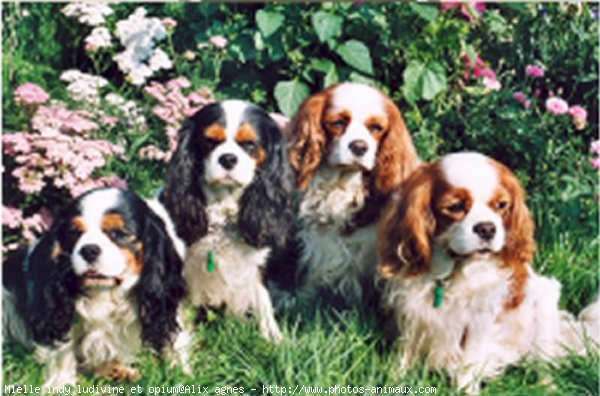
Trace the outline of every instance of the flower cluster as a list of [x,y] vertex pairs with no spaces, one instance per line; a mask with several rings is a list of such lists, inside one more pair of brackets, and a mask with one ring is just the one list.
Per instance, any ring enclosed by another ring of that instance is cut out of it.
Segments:
[[29,83],[20,86],[15,90],[14,95],[16,104],[25,105],[31,105],[35,106],[46,102],[49,98],[49,96],[42,88],[35,84]]
[[476,55],[474,64],[469,55],[464,55],[462,59],[465,64],[465,71],[463,75],[464,81],[473,78],[477,79],[481,78],[481,81],[486,88],[497,91],[501,89],[502,85],[497,79],[496,73],[490,66],[488,62],[486,62]]
[[569,114],[571,117],[574,125],[577,130],[581,130],[586,127],[587,121],[587,112],[582,106],[578,105],[569,106],[568,102],[561,98],[556,96],[552,96],[546,100],[545,106],[548,112],[552,113],[554,115],[560,115]]
[[191,88],[191,83],[184,77],[180,77],[169,81],[164,85],[153,81],[144,91],[160,103],[153,108],[153,113],[166,124],[166,132],[168,140],[168,149],[165,153],[153,145],[146,146],[140,149],[139,154],[142,158],[168,161],[175,149],[177,144],[177,134],[183,120],[196,112],[205,105],[213,101],[212,94],[208,89],[202,89],[194,91],[188,94],[184,94],[183,90]]
[[167,37],[167,30],[164,25],[158,18],[146,18],[147,11],[143,7],[139,7],[127,19],[117,22],[116,27],[116,35],[119,39],[125,50],[115,55],[114,59],[117,63],[121,71],[126,74],[130,82],[135,85],[141,85],[158,70],[162,69],[171,69],[173,65],[171,60],[165,52],[159,48],[155,48],[155,44]]
[[61,74],[61,80],[67,83],[67,90],[71,98],[75,101],[84,103],[89,105],[96,106],[100,103],[100,96],[99,89],[107,85],[108,81],[104,78],[84,73],[75,69],[70,69]]
[[66,188],[73,196],[78,195],[87,186],[96,182],[93,178],[94,171],[104,166],[110,156],[124,154],[124,149],[105,140],[91,139],[89,134],[99,128],[98,124],[88,118],[93,114],[82,110],[72,110],[59,103],[39,106],[31,121],[31,131],[3,135],[2,140],[4,154],[12,158],[14,165],[11,173],[17,180],[19,190],[27,194],[39,193],[45,187],[51,184],[58,188]]
[[[30,216],[25,216],[21,210],[13,207],[2,206],[2,225],[10,229],[17,230],[27,243],[31,243],[36,239],[37,235],[50,228],[53,220],[51,214],[46,208],[42,208],[39,213],[36,213]],[[3,245],[3,251],[5,252],[19,248],[19,242]]]
[[[586,109],[579,105],[570,106],[568,102],[562,98],[551,93],[545,103],[545,109],[554,116],[558,116],[568,114],[571,116],[574,125],[577,130],[581,130],[586,127],[588,115]],[[546,70],[541,66],[532,64],[525,67],[525,75],[533,79],[540,79],[545,77]],[[529,109],[531,105],[531,101],[524,92],[520,91],[513,92],[513,99],[520,103],[525,109]],[[534,93],[536,97],[541,95],[539,87]]]
[[77,18],[80,23],[91,26],[97,26],[103,24],[105,21],[105,17],[112,14],[113,10],[104,2],[98,1],[92,2],[76,2],[66,5],[62,10],[63,14],[69,17]]
[[93,29],[90,34],[84,39],[85,45],[85,51],[92,52],[97,50],[100,48],[108,48],[112,46],[112,37],[110,32],[105,26],[100,26]]

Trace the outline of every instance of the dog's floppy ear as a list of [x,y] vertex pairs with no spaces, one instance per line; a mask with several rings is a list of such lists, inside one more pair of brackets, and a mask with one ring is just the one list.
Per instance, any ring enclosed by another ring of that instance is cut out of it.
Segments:
[[174,223],[178,236],[183,239],[188,246],[207,234],[208,220],[200,181],[203,170],[203,164],[197,160],[193,152],[192,141],[195,125],[193,119],[187,119],[179,133],[179,143],[168,168],[165,186],[160,196],[160,200],[166,208]]
[[75,314],[75,300],[81,291],[80,281],[72,269],[69,252],[63,252],[57,238],[57,233],[63,222],[58,222],[55,226],[41,237],[33,247],[23,263],[23,271],[25,291],[23,301],[17,303],[23,308],[21,314],[27,323],[33,339],[37,344],[51,346],[58,342],[66,342]]
[[138,303],[139,314],[142,325],[142,339],[159,352],[166,346],[172,343],[175,334],[179,327],[177,320],[177,313],[180,301],[184,297],[186,288],[182,273],[183,264],[167,231],[163,220],[149,209],[144,220],[144,225],[142,237],[143,249],[143,265],[140,278],[134,290]]
[[503,219],[506,232],[506,238],[505,245],[501,253],[504,265],[512,269],[511,290],[510,298],[506,301],[506,308],[512,308],[517,307],[523,300],[525,296],[525,289],[529,266],[532,261],[536,249],[536,245],[534,237],[534,222],[530,212],[526,204],[526,194],[517,176],[505,166],[495,161],[500,170],[500,181],[504,188],[508,189],[509,194],[512,198],[507,212]]
[[378,231],[378,250],[380,259],[379,270],[383,278],[390,278],[397,274],[412,275],[424,273],[429,269],[432,252],[431,243],[436,226],[435,217],[431,209],[431,203],[433,192],[433,170],[431,166],[427,165],[419,168],[393,193],[382,215]]
[[379,147],[377,157],[375,187],[381,194],[386,195],[400,185],[413,171],[418,166],[420,162],[411,138],[399,109],[391,100],[386,99],[386,110],[389,121],[389,128]]
[[310,182],[321,162],[327,142],[327,138],[321,123],[321,118],[327,102],[327,95],[324,91],[311,96],[303,103],[295,116],[290,122],[286,128],[290,140],[289,145],[289,150],[290,162],[297,175],[297,180],[298,188],[302,190],[306,188]]
[[253,182],[245,189],[240,202],[241,207],[238,219],[238,226],[246,242],[255,247],[269,246],[280,247],[284,245],[291,227],[295,219],[295,211],[293,202],[294,178],[288,160],[283,136],[277,125],[265,112],[260,118],[259,124],[261,144],[266,151],[266,158],[257,168]]

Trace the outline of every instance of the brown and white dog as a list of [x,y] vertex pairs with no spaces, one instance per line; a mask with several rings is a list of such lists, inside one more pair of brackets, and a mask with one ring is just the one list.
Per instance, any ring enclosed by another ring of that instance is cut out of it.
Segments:
[[550,358],[565,354],[565,346],[580,353],[585,351],[585,337],[592,336],[598,341],[599,310],[597,302],[583,311],[578,321],[559,309],[560,283],[556,280],[536,273],[531,266],[535,245],[533,236],[534,224],[525,202],[525,194],[517,178],[507,167],[492,159],[477,153],[458,153],[446,156],[437,162],[419,167],[402,186],[400,191],[391,198],[381,220],[378,237],[381,274],[389,279],[384,296],[384,304],[394,311],[394,319],[400,331],[401,370],[406,370],[422,355],[431,369],[445,369],[459,387],[476,394],[479,390],[481,381],[499,375],[508,366],[525,357]]
[[45,366],[45,387],[58,387],[76,383],[76,373],[82,370],[116,379],[131,379],[139,374],[133,365],[143,345],[147,345],[159,352],[174,350],[176,360],[189,372],[187,360],[190,336],[184,329],[179,304],[185,294],[185,284],[182,274],[183,243],[176,238],[173,227],[165,211],[156,201],[146,202],[132,192],[113,188],[104,188],[90,191],[76,199],[58,216],[53,225],[29,250],[13,257],[3,264],[3,332],[6,337],[36,349],[36,356]]
[[297,270],[305,276],[299,295],[312,300],[323,291],[343,306],[354,306],[366,297],[365,288],[372,289],[375,272],[376,253],[375,249],[376,223],[381,207],[388,196],[419,164],[418,156],[399,110],[389,97],[377,89],[360,83],[342,83],[308,97],[288,126],[290,161],[296,173],[298,187],[303,193],[299,210],[299,243],[302,249]]

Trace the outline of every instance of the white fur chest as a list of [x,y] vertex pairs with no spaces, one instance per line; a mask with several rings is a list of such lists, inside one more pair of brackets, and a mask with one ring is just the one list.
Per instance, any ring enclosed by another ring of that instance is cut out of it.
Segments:
[[93,368],[116,361],[126,364],[133,362],[136,354],[141,347],[141,326],[138,319],[137,306],[120,290],[95,292],[89,297],[83,297],[77,300],[76,304],[77,320],[73,330],[75,339],[77,343],[76,352],[80,364],[85,367]]
[[461,366],[474,358],[470,355],[479,353],[483,347],[489,353],[491,349],[502,347],[500,329],[497,321],[509,293],[510,270],[498,269],[498,262],[491,260],[482,260],[469,264],[458,270],[450,280],[443,283],[444,295],[441,304],[438,308],[434,308],[435,280],[429,277],[414,278],[392,282],[386,292],[386,302],[395,312],[395,316],[407,348],[406,355],[410,361],[422,354],[428,357],[428,363],[435,368],[449,368]]
[[358,172],[343,174],[339,171],[324,168],[319,171],[305,195],[300,208],[300,220],[302,224],[300,235],[303,251],[298,270],[308,272],[304,292],[313,296],[322,286],[331,289],[351,304],[359,303],[363,296],[363,282],[374,275],[376,262],[375,240],[376,236],[376,224],[360,228],[348,235],[342,234],[343,228],[356,212],[363,208],[366,197],[366,191],[363,185],[362,174]]
[[324,226],[341,229],[352,215],[363,208],[366,197],[366,191],[363,184],[362,172],[345,172],[324,167],[319,169],[305,195],[300,206],[300,220],[307,226],[312,224]]
[[[258,249],[247,244],[239,234],[236,226],[237,212],[237,203],[232,200],[210,205],[207,209],[209,216],[209,231],[206,236],[189,247],[184,264],[183,274],[187,282],[191,301],[194,306],[201,306],[224,307],[235,314],[244,315],[251,307],[257,285],[261,285],[261,268],[265,265],[270,249],[264,248]],[[214,269],[209,268],[208,261],[209,252],[213,255],[216,264]]]

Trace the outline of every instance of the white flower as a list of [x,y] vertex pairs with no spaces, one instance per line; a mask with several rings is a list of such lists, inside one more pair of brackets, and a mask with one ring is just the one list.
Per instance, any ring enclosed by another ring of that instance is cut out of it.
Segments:
[[483,80],[483,85],[488,89],[497,91],[501,89],[502,85],[501,84],[498,80],[486,77],[484,77]]
[[139,7],[127,19],[117,22],[115,35],[118,37],[125,50],[114,57],[120,70],[126,74],[130,82],[135,85],[141,85],[145,83],[146,79],[152,76],[153,72],[163,69],[169,69],[173,67],[172,62],[164,51],[158,48],[154,48],[155,43],[167,37],[167,32],[164,26],[159,19],[154,17],[146,18],[147,11],[143,7]]
[[92,105],[98,105],[100,101],[99,89],[107,85],[108,83],[106,79],[96,76],[84,73],[75,69],[71,69],[62,73],[60,79],[68,83],[67,90],[71,98],[76,101]]
[[112,46],[112,38],[109,30],[105,27],[95,27],[92,31],[85,39],[86,43],[96,48],[104,48]]
[[113,10],[104,2],[78,2],[70,3],[61,10],[66,16],[78,18],[78,22],[91,26],[97,26],[103,24],[105,21],[105,16],[112,14]]
[[144,129],[146,124],[146,120],[143,114],[144,112],[134,101],[125,99],[121,96],[113,93],[109,93],[103,98],[106,102],[114,107],[120,114],[127,125],[136,127],[140,129]]
[[170,69],[173,65],[167,54],[161,49],[157,48],[152,56],[149,60],[150,67],[153,71],[157,71],[161,69]]

